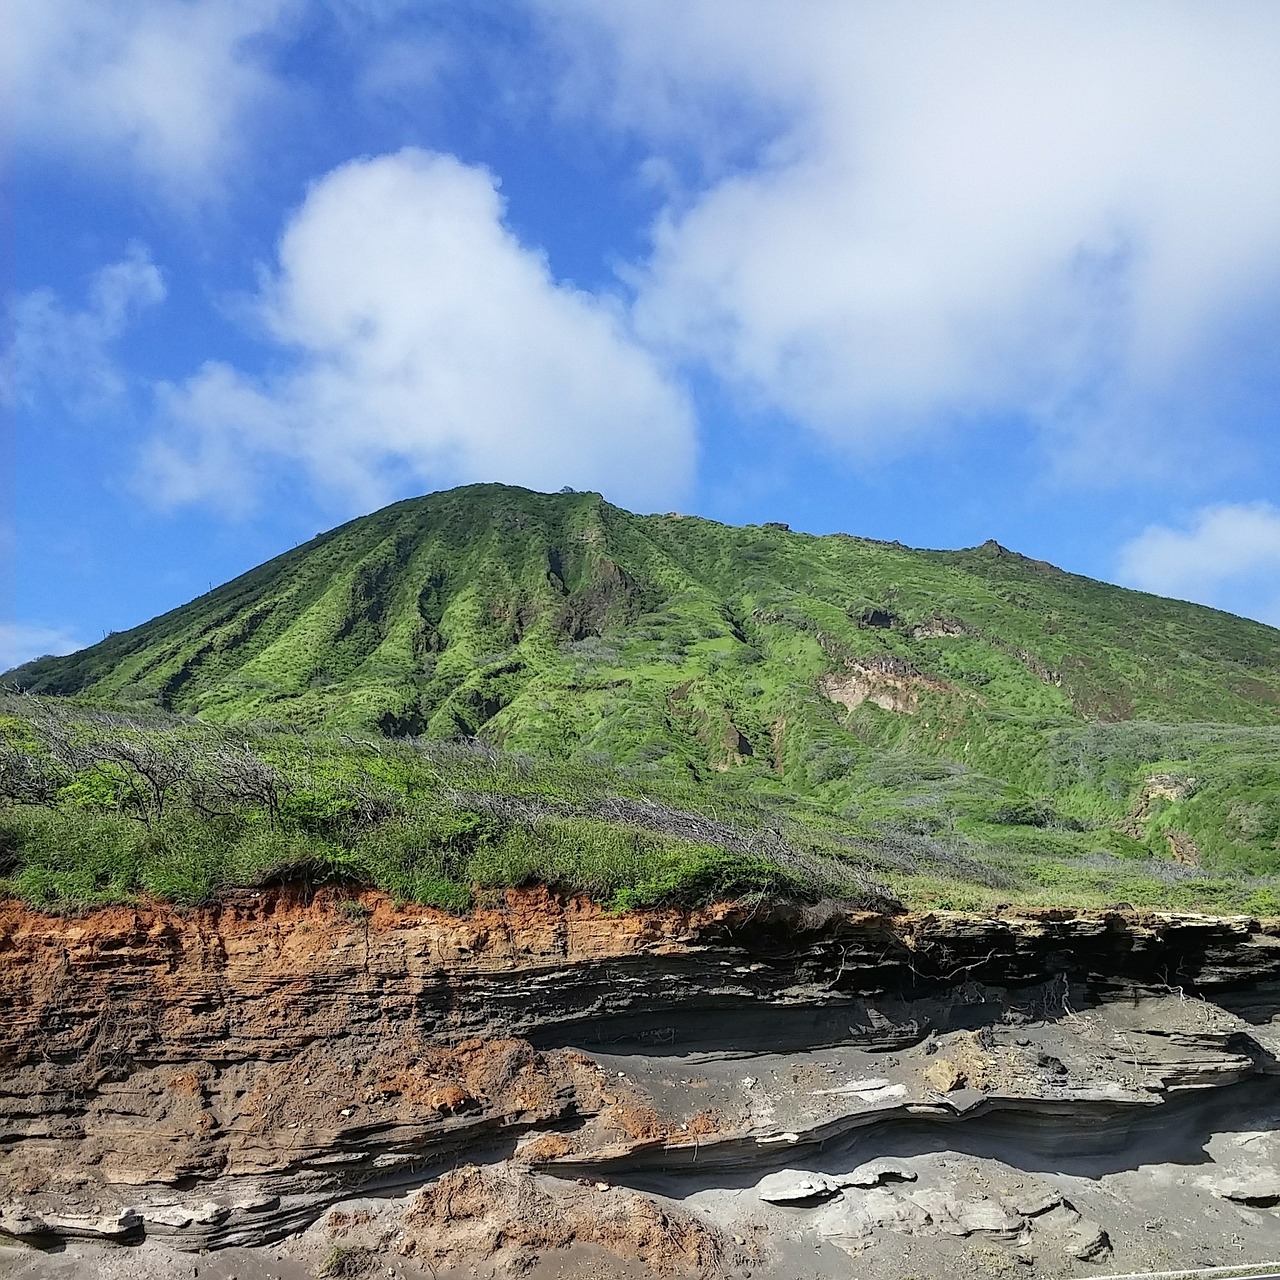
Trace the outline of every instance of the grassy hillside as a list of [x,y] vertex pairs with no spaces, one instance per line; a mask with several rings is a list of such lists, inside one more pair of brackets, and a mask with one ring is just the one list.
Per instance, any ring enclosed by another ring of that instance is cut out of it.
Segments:
[[1280,864],[1280,631],[1207,609],[1095,583],[990,544],[960,552],[922,551],[840,535],[812,537],[771,525],[735,529],[689,516],[632,516],[593,494],[544,495],[501,486],[472,486],[398,504],[340,527],[173,612],[70,657],[38,659],[5,677],[24,690],[154,715],[157,710],[275,743],[303,731],[310,741],[417,741],[478,741],[552,780],[610,779],[611,794],[653,797],[692,813],[732,803],[745,828],[763,821],[835,842],[913,898],[1036,895],[1263,904]]

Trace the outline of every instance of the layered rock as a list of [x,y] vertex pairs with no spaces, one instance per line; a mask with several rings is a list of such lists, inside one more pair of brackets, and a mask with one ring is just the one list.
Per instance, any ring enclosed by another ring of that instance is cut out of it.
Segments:
[[[0,1230],[20,1237],[166,1235],[188,1249],[260,1241],[303,1227],[336,1201],[374,1189],[423,1185],[460,1160],[592,1178],[684,1168],[767,1171],[874,1126],[1010,1117],[1044,1149],[1122,1144],[1175,1097],[1260,1079],[1277,1070],[1280,926],[1243,919],[1057,911],[975,917],[953,914],[887,916],[830,909],[731,906],[618,915],[538,890],[513,892],[467,917],[392,904],[382,896],[277,891],[239,897],[215,909],[185,912],[158,905],[107,909],[76,918],[43,916],[15,903],[0,905]],[[867,1190],[874,1204],[937,1224],[949,1220],[896,1186]],[[851,1204],[858,1181],[833,1184]]]

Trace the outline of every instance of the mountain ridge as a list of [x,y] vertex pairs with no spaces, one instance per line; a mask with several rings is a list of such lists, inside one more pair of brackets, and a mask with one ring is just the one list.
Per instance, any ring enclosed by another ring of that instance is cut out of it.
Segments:
[[[482,487],[411,500],[341,526],[180,608],[78,655],[25,667],[31,695],[0,697],[0,973],[0,1035],[22,1075],[7,1102],[20,1160],[0,1227],[34,1239],[145,1231],[189,1253],[290,1237],[323,1271],[407,1257],[524,1270],[549,1253],[543,1225],[554,1211],[584,1240],[609,1194],[638,1232],[599,1237],[626,1255],[669,1258],[681,1221],[595,1179],[679,1164],[704,1200],[720,1166],[726,1204],[785,1202],[787,1240],[804,1212],[819,1247],[852,1222],[837,1196],[881,1197],[882,1223],[948,1223],[935,1242],[1036,1233],[1037,1257],[1099,1260],[1125,1232],[1143,1248],[1185,1160],[1132,1152],[1162,1099],[1185,1137],[1188,1093],[1209,1098],[1190,1150],[1209,1149],[1212,1116],[1249,1111],[1234,1128],[1263,1138],[1276,1040],[1267,988],[1280,967],[1280,631],[1095,582],[991,544],[953,552],[621,511],[596,496]],[[1137,1207],[1104,1227],[1006,1161],[973,1168],[962,1200],[952,1155],[919,1162],[919,1124],[979,1117],[988,1097],[1031,1118],[1022,1148],[1114,1178],[1119,1142]],[[909,1128],[906,1157],[868,1162],[837,1179],[822,1152],[897,1116]],[[466,1147],[477,1160],[368,1222],[371,1167],[400,1186]],[[1262,1203],[1253,1154],[1197,1186],[1209,1222],[1218,1202]],[[723,1255],[761,1275],[761,1256],[726,1251],[751,1237],[726,1215]],[[530,1168],[578,1197],[527,1205]],[[676,1089],[670,1066],[692,1053],[700,1075]],[[476,1226],[475,1195],[512,1186]],[[825,1172],[778,1171],[806,1148]],[[486,1166],[495,1126],[514,1138]],[[794,1248],[772,1271],[796,1274]]]
[[[354,721],[409,715],[391,691],[397,680],[411,684],[454,643],[467,592],[487,592],[491,610],[510,604],[507,618],[474,616],[472,630],[517,649],[531,628],[570,643],[618,632],[687,591],[701,595],[705,606],[769,608],[762,596],[797,596],[837,605],[864,631],[883,617],[885,638],[905,625],[926,626],[930,590],[933,610],[1001,643],[1006,630],[1033,644],[1007,642],[1039,678],[1065,664],[1081,689],[1074,708],[1086,718],[1125,719],[1134,680],[1111,670],[1084,692],[1089,655],[1055,641],[1052,607],[1040,627],[1011,626],[1011,616],[1045,604],[1017,587],[1047,574],[1063,593],[1143,614],[1143,621],[1181,631],[1179,652],[1135,636],[1136,646],[1172,666],[1188,659],[1233,667],[1213,691],[1221,718],[1235,723],[1280,720],[1280,631],[1206,608],[1100,583],[989,542],[962,550],[921,550],[847,534],[799,534],[776,524],[729,526],[694,515],[634,516],[593,493],[541,494],[508,486],[474,485],[405,500],[345,523],[240,575],[196,599],[67,657],[42,657],[10,671],[5,679],[33,692],[137,697],[173,709],[233,719],[249,710],[316,722],[317,700],[305,694],[309,681],[382,692],[350,712]],[[1201,704],[1184,693],[1147,699],[1156,719],[1190,720]],[[975,597],[983,589],[1005,597],[1003,610]],[[1231,634],[1230,653],[1209,636],[1214,626]],[[335,715],[332,690],[320,710],[321,719]]]

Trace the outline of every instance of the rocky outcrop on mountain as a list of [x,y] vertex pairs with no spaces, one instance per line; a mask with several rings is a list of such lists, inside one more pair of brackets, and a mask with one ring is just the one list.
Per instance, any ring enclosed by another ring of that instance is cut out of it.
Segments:
[[921,672],[906,660],[886,654],[851,659],[846,671],[827,674],[820,678],[818,688],[825,697],[853,711],[867,701],[886,710],[902,714],[915,714],[919,707],[920,694],[925,691],[943,692],[947,687],[945,683]]
[[[906,1232],[925,1249],[944,1239],[1046,1240],[1065,1259],[1100,1256],[1115,1230],[1062,1198],[1034,1212],[1016,1179],[979,1195],[939,1169],[866,1157],[828,1168],[833,1155],[881,1134],[940,1130],[1011,1135],[1038,1161],[1085,1160],[1116,1168],[1115,1152],[1154,1141],[1190,1103],[1264,1086],[1280,1098],[1280,923],[1203,916],[1074,911],[899,916],[777,904],[619,914],[540,890],[514,891],[467,916],[393,904],[380,894],[275,890],[238,896],[215,908],[183,912],[154,903],[61,918],[0,904],[0,1232],[18,1240],[157,1238],[184,1250],[263,1245],[323,1219],[326,1209],[356,1197],[424,1188],[390,1230],[406,1256],[516,1258],[576,1247],[652,1254],[668,1236],[692,1275],[767,1261],[770,1245],[723,1216],[711,1223],[642,1205],[643,1182],[690,1172],[734,1186],[791,1168],[792,1192],[752,1203],[816,1205],[806,1228],[847,1252],[886,1232]],[[1269,1211],[1242,1192],[1268,1170],[1228,1168],[1207,1195],[1253,1213]],[[534,1225],[496,1245],[489,1228],[507,1212]],[[608,1224],[650,1223],[629,1237]]]
[[1179,802],[1195,794],[1198,783],[1197,779],[1175,774],[1162,773],[1153,775],[1145,779],[1131,806],[1130,810],[1119,829],[1132,838],[1142,838],[1145,834],[1145,825],[1156,812],[1161,802]]

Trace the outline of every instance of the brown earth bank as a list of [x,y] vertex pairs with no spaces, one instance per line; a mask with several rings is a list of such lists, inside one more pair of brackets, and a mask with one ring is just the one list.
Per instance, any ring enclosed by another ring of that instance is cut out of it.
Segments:
[[[0,1275],[220,1275],[310,1274],[340,1265],[399,1274],[543,1274],[836,1275],[916,1251],[924,1275],[992,1247],[1011,1265],[1062,1274],[1167,1254],[1180,1265],[1246,1261],[1280,1247],[1280,922],[1159,913],[1053,910],[883,915],[821,905],[737,904],[619,914],[538,888],[508,892],[465,917],[393,903],[382,894],[280,889],[238,895],[208,909],[183,911],[155,902],[58,917],[0,901],[0,1241]],[[1207,1223],[1205,1241],[1183,1242],[1136,1222],[1148,1183]],[[789,1167],[808,1191],[769,1199],[769,1180]],[[877,1177],[853,1173],[886,1152],[907,1163]],[[1109,1178],[1128,1189],[1097,1197]]]

